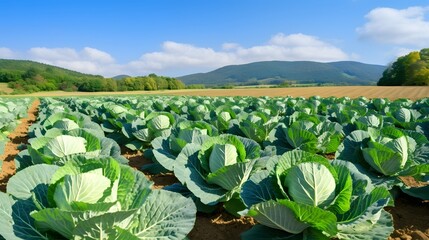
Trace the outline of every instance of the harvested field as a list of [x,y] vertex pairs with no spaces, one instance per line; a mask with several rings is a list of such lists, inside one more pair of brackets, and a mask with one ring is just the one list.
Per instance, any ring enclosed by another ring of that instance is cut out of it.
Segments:
[[[291,96],[296,97],[300,96],[308,98],[308,97],[317,95],[323,97],[331,97],[329,96],[342,97],[347,96],[351,98],[356,98],[362,96],[369,98],[387,98],[392,100],[399,98],[408,98],[414,100],[426,97],[429,97],[429,87],[417,87],[411,86],[401,87],[403,86],[395,87],[363,86],[335,86],[333,87],[307,87],[285,88],[251,88],[229,89],[197,89],[175,90],[151,91],[113,92],[97,92],[93,93],[83,92],[64,92],[60,91],[50,92],[40,92],[21,96],[34,96],[38,97],[43,96],[51,97],[78,96],[100,96],[123,95],[138,95],[142,94],[159,95],[178,95],[201,96],[269,96],[273,97],[284,96]],[[22,95],[14,95],[18,97]]]
[[8,83],[0,83],[0,94],[2,93],[9,94],[13,92],[13,89],[9,88],[7,84]]
[[323,97],[328,97],[332,96],[339,97],[343,97],[347,96],[351,98],[356,98],[362,96],[369,98],[385,98],[392,99],[402,98],[417,99],[427,97],[429,97],[429,87],[387,87],[365,86],[348,86],[346,87],[312,87],[290,88],[265,88],[243,89],[212,89],[195,91],[191,91],[179,93],[172,92],[170,95],[177,95],[181,94],[188,95],[215,96],[268,96],[273,97],[290,96],[297,97],[301,96],[306,98],[317,95]]

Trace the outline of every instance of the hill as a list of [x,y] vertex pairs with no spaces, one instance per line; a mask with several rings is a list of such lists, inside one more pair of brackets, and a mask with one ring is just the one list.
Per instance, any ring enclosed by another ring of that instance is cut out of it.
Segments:
[[83,90],[90,88],[91,86],[85,86],[86,83],[92,83],[105,81],[104,77],[97,75],[84,74],[79,72],[66,69],[50,65],[27,60],[18,60],[0,59],[0,82],[7,83],[9,88],[13,89],[13,94],[20,93],[60,90],[73,91],[79,90],[79,86]]
[[131,76],[123,74],[122,75],[118,75],[111,78],[113,79],[118,80],[120,80],[131,77]]
[[223,67],[207,73],[200,73],[177,77],[187,85],[194,84],[204,84],[208,86],[233,84],[238,85],[280,84],[286,81],[303,84],[308,83],[344,85],[375,85],[380,78],[386,66],[367,64],[358,62],[348,61],[325,63],[306,61],[265,61],[239,65],[232,65]]
[[0,59],[0,83],[3,83],[3,90],[0,89],[0,94],[5,93],[9,93],[11,88],[13,94],[17,94],[44,91],[54,91],[58,90],[69,91],[82,91],[87,92],[110,91],[156,90],[167,89],[180,89],[185,88],[184,84],[175,78],[153,75],[132,77],[125,75],[118,76],[114,79],[110,78],[104,78],[103,76],[86,74],[54,66],[26,60],[12,60]]
[[43,76],[50,77],[50,76],[57,77],[81,78],[86,77],[97,77],[102,78],[102,76],[86,74],[75,71],[70,70],[55,66],[41,63],[28,60],[20,60],[0,59],[0,72],[3,73],[9,72],[7,73],[18,75],[22,75],[30,69],[32,69],[39,73]]

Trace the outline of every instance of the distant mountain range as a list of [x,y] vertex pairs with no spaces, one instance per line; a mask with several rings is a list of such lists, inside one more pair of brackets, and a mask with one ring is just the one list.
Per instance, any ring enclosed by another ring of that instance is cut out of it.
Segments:
[[203,84],[207,86],[220,86],[230,84],[238,85],[279,84],[285,81],[301,84],[311,83],[322,84],[349,85],[375,85],[380,78],[387,66],[368,64],[351,61],[345,61],[325,63],[308,61],[266,61],[262,62],[256,62],[247,64],[226,66],[207,73],[200,73],[177,77],[187,85],[194,84]]
[[118,75],[111,78],[113,79],[118,80],[121,80],[125,78],[131,77],[131,76],[123,74],[122,75]]
[[[240,85],[279,84],[288,81],[299,84],[312,83],[343,85],[375,85],[380,78],[386,66],[367,64],[358,62],[348,61],[325,63],[306,61],[265,61],[239,65],[232,65],[223,67],[207,73],[200,73],[176,77],[187,85],[196,84],[203,84],[207,86],[222,86],[230,84]],[[20,79],[23,74],[30,69],[34,69],[38,73],[42,75],[45,79],[54,79],[57,81],[81,79],[85,78],[90,79],[103,79],[103,77],[98,75],[85,74],[70,70],[54,66],[26,60],[12,60],[0,59],[0,82],[7,82]],[[118,80],[128,77],[128,75],[119,75],[112,78]]]

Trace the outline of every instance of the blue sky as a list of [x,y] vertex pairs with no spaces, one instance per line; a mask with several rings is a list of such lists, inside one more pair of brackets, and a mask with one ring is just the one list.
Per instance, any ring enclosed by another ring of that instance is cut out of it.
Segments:
[[325,62],[347,60],[386,65],[401,55],[429,46],[429,2],[413,0],[329,0],[322,1],[250,0],[119,0],[115,1],[103,0],[0,0],[0,58],[17,59],[30,59],[87,73],[98,74],[108,77],[120,74],[143,75],[154,73],[161,75],[176,76],[199,72],[205,72],[227,65],[270,60],[305,60]]

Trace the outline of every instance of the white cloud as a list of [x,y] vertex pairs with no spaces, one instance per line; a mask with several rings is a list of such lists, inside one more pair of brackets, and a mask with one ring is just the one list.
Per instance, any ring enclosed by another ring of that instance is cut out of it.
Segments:
[[85,47],[82,51],[82,56],[88,58],[86,59],[102,63],[112,63],[115,61],[111,55],[107,53],[93,48]]
[[316,47],[323,47],[327,45],[327,44],[317,39],[316,37],[300,33],[296,34],[284,35],[283,33],[279,33],[271,38],[269,42],[269,43],[273,45],[284,46],[288,48],[301,47],[311,46]]
[[370,11],[366,16],[367,22],[361,27],[356,30],[361,37],[370,39],[382,43],[411,46],[424,47],[428,45],[429,41],[429,21],[424,18],[429,12],[429,7],[410,7],[405,9],[381,8],[377,8]]
[[176,69],[193,67],[198,68],[211,68],[229,64],[234,61],[234,55],[226,52],[217,52],[210,48],[206,48],[196,47],[192,45],[168,41],[163,43],[162,48],[163,52],[158,52],[146,53],[138,60],[130,63],[130,67],[137,67],[144,71],[150,72],[153,71],[162,71],[170,69]]
[[[162,44],[161,51],[146,53],[136,60],[121,64],[117,63],[113,57],[108,53],[94,48],[86,47],[81,50],[77,50],[72,48],[54,48],[38,47],[32,48],[20,58],[33,60],[81,72],[106,76],[112,76],[120,74],[141,75],[145,75],[151,73],[170,76],[175,76],[208,71],[227,65],[248,63],[256,61],[282,60],[289,61],[303,60],[327,62],[351,59],[351,57],[339,48],[314,36],[306,35],[301,33],[288,35],[280,33],[275,35],[264,44],[245,48],[236,43],[224,43],[219,51],[212,48],[194,46],[190,44],[167,41]],[[13,56],[13,51],[5,48],[0,48],[0,56],[7,54]]]
[[233,43],[226,43],[222,45],[222,50],[218,51],[211,48],[206,48],[198,47],[193,45],[168,41],[163,43],[162,47],[162,51],[143,54],[140,59],[129,64],[130,69],[148,72],[162,72],[180,74],[185,74],[212,70],[226,65],[247,63],[257,61],[281,60],[288,61],[308,60],[309,61],[319,61],[323,62],[344,60],[351,59],[348,55],[340,49],[313,36],[302,34],[296,34],[286,35],[279,33],[271,38],[266,44],[247,48],[243,48],[239,44]]
[[411,52],[415,51],[419,51],[418,49],[402,48],[396,48],[398,49],[394,49],[394,55],[397,57],[404,56],[410,53]]
[[0,47],[0,58],[7,59],[13,58],[15,57],[15,53],[11,50],[8,48]]
[[226,51],[230,51],[235,50],[241,47],[240,46],[240,45],[236,43],[226,43],[222,44],[222,50]]
[[80,51],[70,48],[56,48],[37,47],[29,49],[28,53],[28,57],[33,60],[40,62],[57,66],[85,73],[96,74],[107,76],[111,76],[122,73],[120,65],[116,64],[114,58],[109,54],[94,48],[86,47]]
[[79,58],[79,56],[75,49],[67,48],[52,48],[38,47],[34,47],[36,48],[31,48],[28,52],[31,58],[33,59],[47,61],[57,61],[61,60],[66,61],[73,61]]
[[349,59],[348,55],[338,48],[328,43],[321,41],[316,37],[299,33],[300,34],[283,35],[285,34],[280,33],[271,38],[267,45],[256,46],[246,49],[241,49],[237,51],[240,58],[243,62],[269,60],[276,60],[297,61],[304,60],[325,62],[343,60]]

